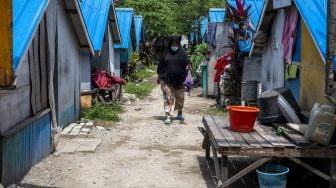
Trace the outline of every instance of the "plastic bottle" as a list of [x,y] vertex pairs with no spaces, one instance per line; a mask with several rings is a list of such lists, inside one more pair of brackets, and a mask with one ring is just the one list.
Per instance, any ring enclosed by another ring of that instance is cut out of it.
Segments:
[[315,128],[312,124],[315,120],[315,118],[319,112],[320,110],[320,105],[319,103],[315,103],[311,111],[309,119],[308,127],[306,131],[304,136],[305,136],[306,139],[311,139],[312,136],[314,132]]
[[305,133],[305,138],[312,140],[323,145],[328,145],[335,130],[336,126],[336,116],[332,113],[334,113],[334,108],[328,105],[324,105],[320,106],[317,102],[317,104],[315,104],[311,112],[308,128],[306,132]]

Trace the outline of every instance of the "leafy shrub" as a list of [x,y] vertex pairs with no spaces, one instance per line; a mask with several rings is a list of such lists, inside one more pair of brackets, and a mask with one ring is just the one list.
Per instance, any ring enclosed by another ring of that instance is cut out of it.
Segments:
[[141,44],[139,54],[141,63],[146,66],[149,66],[153,64],[154,60],[154,54],[152,44],[149,42],[145,42],[147,43]]
[[116,122],[120,121],[120,119],[119,114],[123,112],[125,112],[124,111],[123,107],[119,104],[118,103],[114,103],[110,105],[104,105],[100,103],[96,102],[95,101],[93,105],[91,108],[87,109],[83,112],[83,118],[84,118],[96,121],[105,121]]
[[138,97],[144,97],[149,96],[149,95],[155,87],[155,85],[150,83],[142,83],[138,84],[130,83],[124,87],[125,92],[127,93],[134,94]]
[[202,63],[206,60],[208,52],[207,44],[206,43],[202,43],[196,46],[195,47],[189,58],[189,59],[193,64],[192,71],[193,75],[198,75],[197,70]]
[[127,72],[124,78],[127,81],[125,82],[141,81],[143,78],[142,74],[139,72],[138,67],[140,62],[139,59],[139,54],[135,52],[134,51],[131,55],[130,60],[128,66]]

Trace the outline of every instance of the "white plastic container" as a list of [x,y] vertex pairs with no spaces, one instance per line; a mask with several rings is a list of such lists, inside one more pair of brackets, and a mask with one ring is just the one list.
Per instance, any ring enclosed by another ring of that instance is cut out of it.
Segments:
[[309,123],[308,127],[305,133],[305,138],[314,141],[323,145],[328,145],[332,137],[336,127],[336,117],[334,114],[335,109],[331,106],[327,105],[323,105],[321,106],[317,103],[316,103],[313,108],[311,112]]

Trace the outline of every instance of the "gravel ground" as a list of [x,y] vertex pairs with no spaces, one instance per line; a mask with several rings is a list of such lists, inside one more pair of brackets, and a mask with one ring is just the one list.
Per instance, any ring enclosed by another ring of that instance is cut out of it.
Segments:
[[[109,130],[103,131],[94,130],[91,134],[90,138],[98,138],[102,139],[102,143],[97,149],[95,153],[84,153],[76,152],[72,154],[52,154],[47,158],[30,170],[21,183],[24,187],[135,187],[162,187],[166,188],[171,187],[190,187],[194,188],[215,187],[204,159],[204,152],[201,147],[202,136],[196,127],[202,126],[202,118],[209,108],[215,104],[214,100],[205,99],[200,97],[201,89],[195,89],[190,96],[186,96],[184,116],[186,121],[182,122],[175,120],[171,126],[163,125],[163,109],[162,94],[160,88],[156,87],[150,96],[131,105],[125,106],[126,111],[122,116],[123,120]],[[72,140],[62,138],[59,144],[65,144]]]

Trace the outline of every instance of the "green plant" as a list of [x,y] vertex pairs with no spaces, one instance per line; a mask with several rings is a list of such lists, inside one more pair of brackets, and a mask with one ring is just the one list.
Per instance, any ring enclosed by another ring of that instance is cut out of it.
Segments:
[[128,66],[127,72],[125,77],[123,78],[127,81],[125,82],[138,81],[143,79],[143,77],[141,73],[140,73],[138,69],[139,63],[139,54],[135,52],[134,51],[131,55]]
[[156,72],[157,66],[155,65],[149,65],[151,66],[146,66],[141,69],[140,70],[140,74],[141,74],[143,78],[149,78],[154,76],[155,74],[156,76]]
[[210,109],[206,112],[207,115],[216,116],[226,116],[228,113],[228,111],[224,108],[215,107]]
[[138,97],[145,97],[149,95],[155,87],[155,85],[150,83],[142,83],[138,84],[130,83],[124,87],[124,89],[126,93],[134,94]]
[[116,122],[120,121],[120,119],[119,114],[123,112],[125,112],[124,111],[123,107],[119,104],[118,103],[114,103],[110,105],[104,105],[100,103],[96,102],[94,102],[93,106],[90,108],[83,111],[83,118],[88,119],[90,119],[96,121],[103,121]]
[[143,43],[140,47],[140,49],[139,54],[141,63],[146,66],[152,65],[154,60],[154,54],[152,44],[149,42],[145,42],[147,43]]
[[209,8],[216,7],[224,7],[226,1],[220,0],[164,0],[160,1],[156,0],[119,0],[117,6],[120,7],[133,7],[137,14],[144,16],[144,23],[146,26],[146,33],[150,40],[154,38],[161,38],[173,34],[187,34],[192,30],[192,26],[195,20],[199,19],[202,15],[203,16],[207,15]]
[[202,43],[194,47],[194,49],[190,56],[189,60],[191,61],[193,65],[192,70],[193,75],[197,75],[197,70],[202,63],[206,60],[208,52],[207,44],[206,43]]

